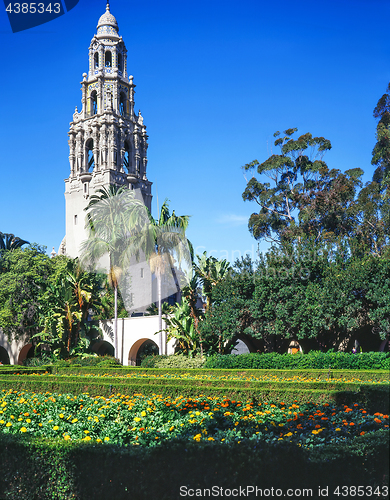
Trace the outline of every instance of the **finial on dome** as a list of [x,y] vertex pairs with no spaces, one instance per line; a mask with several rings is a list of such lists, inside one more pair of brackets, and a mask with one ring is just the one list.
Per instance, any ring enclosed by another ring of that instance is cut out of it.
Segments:
[[106,9],[106,11],[110,11],[110,9],[109,0],[107,0]]

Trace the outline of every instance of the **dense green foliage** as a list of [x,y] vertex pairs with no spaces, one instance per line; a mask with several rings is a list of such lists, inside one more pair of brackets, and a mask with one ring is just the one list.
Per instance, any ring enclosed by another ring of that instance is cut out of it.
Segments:
[[225,350],[229,349],[238,337],[246,341],[252,351],[268,352],[273,351],[286,352],[292,339],[298,340],[305,353],[313,349],[326,351],[330,349],[351,351],[356,340],[364,352],[378,350],[390,330],[390,260],[384,256],[378,257],[370,255],[359,258],[326,251],[316,254],[309,244],[292,250],[288,255],[275,247],[255,265],[247,258],[236,262],[228,276],[214,287],[212,294],[213,306],[205,315],[199,329],[204,338],[221,336]]
[[341,352],[325,352],[313,351],[304,355],[299,354],[293,355],[287,354],[271,353],[261,354],[255,353],[223,356],[219,355],[214,355],[207,358],[204,367],[206,369],[214,368],[223,369],[268,369],[272,370],[281,369],[311,369],[354,370],[390,370],[390,353],[373,352],[356,354],[352,354]]
[[0,328],[10,338],[18,338],[25,334],[31,335],[39,331],[40,306],[49,278],[52,274],[54,261],[45,254],[44,249],[36,245],[31,245],[24,249],[18,248],[12,251],[4,250],[0,252]]

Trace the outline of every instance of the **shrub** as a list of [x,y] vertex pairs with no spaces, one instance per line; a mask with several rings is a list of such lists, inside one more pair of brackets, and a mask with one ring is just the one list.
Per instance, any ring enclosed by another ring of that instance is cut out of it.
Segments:
[[204,365],[206,360],[205,358],[197,357],[191,358],[182,354],[175,354],[177,355],[164,356],[148,356],[142,361],[141,366],[143,368],[185,368],[183,369],[192,368],[202,368]]
[[27,358],[23,361],[23,365],[27,367],[37,367],[52,364],[53,360],[51,356],[45,355],[40,356],[42,357],[35,357]]
[[334,369],[367,370],[378,369],[382,369],[386,370],[390,369],[390,353],[376,352],[353,354],[342,352],[330,352],[312,351],[306,354],[299,354],[293,355],[289,354],[269,353],[255,353],[235,355],[215,355],[208,357],[203,368],[244,369]]

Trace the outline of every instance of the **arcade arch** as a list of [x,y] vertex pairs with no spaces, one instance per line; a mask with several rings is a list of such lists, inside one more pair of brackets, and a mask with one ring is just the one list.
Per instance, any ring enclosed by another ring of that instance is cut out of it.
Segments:
[[130,349],[128,359],[128,366],[139,366],[141,363],[141,357],[143,352],[146,354],[159,354],[159,349],[157,345],[153,340],[146,338],[141,338],[134,343]]

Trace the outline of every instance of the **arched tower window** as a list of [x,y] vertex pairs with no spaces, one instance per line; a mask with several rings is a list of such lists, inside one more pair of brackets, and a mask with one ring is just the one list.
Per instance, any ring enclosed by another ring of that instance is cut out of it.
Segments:
[[125,170],[127,170],[128,173],[131,173],[131,148],[127,140],[125,143],[125,152],[123,160],[123,166]]
[[94,67],[97,68],[99,67],[99,56],[98,52],[95,52],[94,57]]
[[97,93],[95,89],[91,94],[91,114],[93,115],[97,114],[98,110],[97,109]]
[[127,95],[123,92],[120,93],[120,97],[119,110],[121,115],[124,116],[127,114],[126,103],[127,99],[126,96]]
[[112,67],[112,55],[111,51],[106,51],[105,56],[105,67]]
[[87,170],[88,172],[92,172],[94,168],[95,162],[94,163],[93,146],[93,139],[89,139],[86,143],[87,164]]
[[122,55],[120,52],[118,55],[118,69],[119,71],[123,71],[123,66]]

